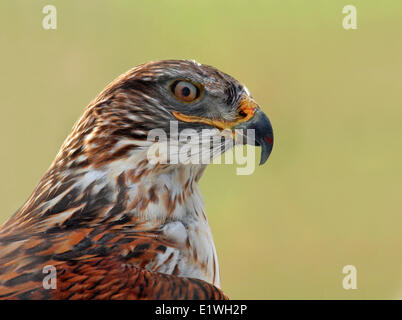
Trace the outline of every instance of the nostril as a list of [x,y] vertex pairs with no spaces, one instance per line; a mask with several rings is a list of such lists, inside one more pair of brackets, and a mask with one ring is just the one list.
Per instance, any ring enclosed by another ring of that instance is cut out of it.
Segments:
[[240,110],[239,115],[243,118],[245,118],[247,115],[247,113],[242,110]]

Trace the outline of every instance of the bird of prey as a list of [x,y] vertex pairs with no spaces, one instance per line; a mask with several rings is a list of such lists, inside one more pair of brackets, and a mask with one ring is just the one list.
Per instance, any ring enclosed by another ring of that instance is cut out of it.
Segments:
[[[272,149],[273,134],[270,122],[245,87],[233,78],[213,67],[186,60],[166,60],[140,65],[121,75],[111,83],[89,104],[63,144],[54,161],[24,205],[0,227],[0,299],[227,299],[221,290],[218,260],[198,183],[207,163],[150,161],[148,155],[151,148],[161,141],[150,140],[148,136],[153,129],[163,129],[170,138],[170,122],[177,121],[179,130],[191,129],[195,132],[208,129],[221,138],[224,130],[253,129],[255,133],[254,145],[262,147],[261,163],[266,161]],[[224,153],[230,144],[224,142],[213,156]],[[246,135],[236,141],[236,143],[244,144]]]

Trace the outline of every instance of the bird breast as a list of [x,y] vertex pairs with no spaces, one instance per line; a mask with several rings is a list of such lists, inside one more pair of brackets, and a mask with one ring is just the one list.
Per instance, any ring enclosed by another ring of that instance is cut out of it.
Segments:
[[194,219],[193,215],[188,218],[181,221],[175,221],[167,223],[162,227],[163,236],[175,246],[168,247],[166,251],[157,255],[155,261],[148,266],[151,270],[169,274],[174,274],[183,277],[197,278],[213,284],[219,287],[220,283],[219,269],[216,251],[214,243],[208,222],[204,218],[204,214],[202,219]]

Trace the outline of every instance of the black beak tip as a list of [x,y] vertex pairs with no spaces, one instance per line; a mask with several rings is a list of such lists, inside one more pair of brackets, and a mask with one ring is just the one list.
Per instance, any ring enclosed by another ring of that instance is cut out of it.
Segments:
[[270,155],[272,151],[273,147],[273,135],[271,134],[267,136],[266,136],[259,141],[258,143],[261,147],[261,156],[259,165],[263,165],[266,162]]
[[270,121],[265,114],[261,112],[258,120],[256,124],[256,139],[257,145],[261,146],[261,156],[259,165],[263,165],[266,162],[272,151],[274,142],[274,136],[272,126]]

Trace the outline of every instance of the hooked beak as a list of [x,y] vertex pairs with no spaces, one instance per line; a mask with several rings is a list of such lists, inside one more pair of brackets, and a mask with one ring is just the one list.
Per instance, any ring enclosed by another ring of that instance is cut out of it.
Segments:
[[[232,122],[228,122],[217,119],[210,119],[194,116],[186,115],[176,111],[172,114],[180,121],[194,123],[203,123],[217,128],[221,130],[229,129],[233,131],[241,129],[247,134],[243,134],[243,139],[241,143],[255,145],[261,147],[261,154],[260,165],[264,164],[267,160],[273,148],[273,130],[270,121],[263,111],[259,107],[255,101],[247,95],[244,94],[237,109],[238,113],[238,116],[236,120]],[[253,140],[251,137],[247,137],[249,131],[246,130],[254,130],[255,135]]]
[[[264,164],[267,160],[272,151],[274,138],[273,135],[273,130],[270,121],[263,111],[259,108],[255,110],[254,114],[251,119],[236,126],[232,129],[241,129],[245,130],[246,134],[244,137],[243,143],[247,143],[261,147],[261,152],[260,165]],[[248,137],[247,138],[248,130],[254,130],[255,136],[254,135],[255,140]]]

